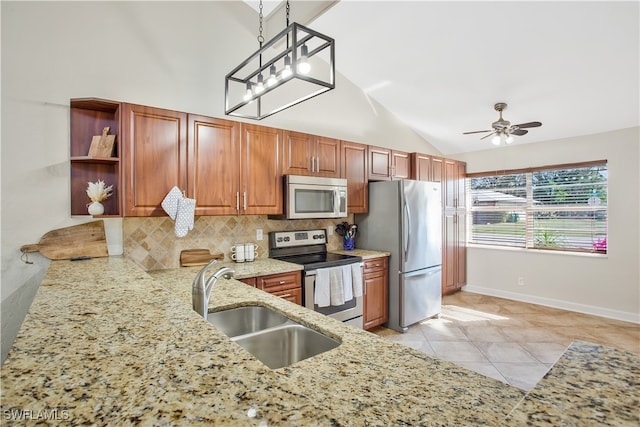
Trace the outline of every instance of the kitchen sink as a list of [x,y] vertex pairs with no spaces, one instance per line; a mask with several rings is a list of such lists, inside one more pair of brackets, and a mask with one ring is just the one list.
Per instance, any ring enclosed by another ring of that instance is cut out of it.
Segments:
[[341,343],[312,329],[299,324],[290,324],[263,331],[263,332],[236,337],[234,341],[261,361],[271,369],[276,369],[290,365],[332,349],[338,347]]
[[208,313],[207,320],[227,335],[231,337],[252,333],[283,324],[290,319],[277,312],[266,307],[258,306],[244,306],[221,311]]
[[234,341],[271,369],[276,369],[288,366],[300,361],[330,350],[339,346],[340,342],[304,325],[300,324],[278,312],[269,308],[261,306],[244,306],[216,312],[208,313],[207,320],[222,331]]

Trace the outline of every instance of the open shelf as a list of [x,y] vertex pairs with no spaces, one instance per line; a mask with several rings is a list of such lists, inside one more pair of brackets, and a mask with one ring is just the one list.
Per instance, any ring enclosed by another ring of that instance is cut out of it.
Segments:
[[[120,103],[112,101],[93,98],[83,98],[70,100],[70,149],[71,215],[79,215],[88,216],[87,205],[90,201],[86,193],[88,182],[104,181],[106,185],[113,185],[112,195],[106,200],[102,202],[105,207],[105,213],[102,217],[117,217],[122,216],[120,199],[121,195],[120,189],[121,171],[119,154],[121,150],[119,138],[120,132]],[[88,156],[89,151],[93,137],[102,134],[103,128],[108,126],[110,128],[109,135],[116,135],[112,157],[92,157]]]

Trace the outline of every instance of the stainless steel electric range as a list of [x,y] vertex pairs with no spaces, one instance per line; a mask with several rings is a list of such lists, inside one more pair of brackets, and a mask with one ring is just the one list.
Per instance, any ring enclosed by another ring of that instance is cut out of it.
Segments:
[[269,232],[269,257],[275,259],[302,265],[304,269],[303,300],[305,307],[359,328],[363,328],[363,304],[362,297],[356,297],[338,306],[319,307],[314,302],[316,271],[321,268],[325,268],[355,264],[359,264],[362,268],[362,257],[327,252],[327,239],[326,230],[322,229],[287,231]]

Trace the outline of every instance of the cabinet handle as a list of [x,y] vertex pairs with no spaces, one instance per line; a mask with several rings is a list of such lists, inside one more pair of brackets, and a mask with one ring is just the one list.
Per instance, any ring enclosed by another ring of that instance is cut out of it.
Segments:
[[315,172],[315,157],[312,157],[312,163],[311,172]]
[[236,211],[239,211],[239,192],[236,192]]
[[316,172],[320,172],[320,168],[319,166],[320,162],[320,158],[318,157],[317,156],[316,165]]
[[280,298],[286,298],[291,296],[291,294],[282,294],[284,295],[279,295]]
[[286,283],[286,281],[285,280],[281,280],[279,283],[280,285],[281,283],[281,285]]
[[243,193],[243,210],[246,211],[247,209],[247,194],[245,190]]

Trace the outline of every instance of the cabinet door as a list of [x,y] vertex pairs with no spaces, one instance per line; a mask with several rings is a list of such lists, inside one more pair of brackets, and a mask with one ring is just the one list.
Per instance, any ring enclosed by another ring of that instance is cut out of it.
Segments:
[[456,265],[456,214],[452,211],[445,211],[443,217],[443,241],[442,290],[443,295],[451,293],[457,290],[455,281]]
[[296,289],[291,289],[271,292],[273,296],[274,295],[299,305],[302,305],[302,291],[301,287]]
[[457,183],[456,194],[456,207],[459,209],[464,209],[466,205],[466,163],[462,162],[456,162],[457,171],[456,172],[456,179]]
[[343,141],[341,143],[341,177],[347,179],[348,188],[347,189],[347,198],[348,202],[347,213],[366,213],[368,210],[368,191],[367,168],[367,145]]
[[365,290],[364,299],[364,329],[369,329],[382,324],[388,320],[388,270],[385,269],[363,274],[363,282]]
[[455,255],[456,259],[455,282],[455,288],[459,289],[466,284],[466,213],[458,211],[456,215],[456,238]]
[[437,157],[432,157],[431,162],[431,181],[438,182],[443,182],[444,169],[443,162],[444,164],[444,159]]
[[335,139],[323,137],[317,137],[315,147],[315,175],[326,177],[339,178],[341,173],[340,168],[340,141]]
[[283,174],[304,175],[312,175],[311,165],[312,167],[313,149],[314,142],[312,136],[307,134],[290,131],[286,131],[284,137]]
[[239,199],[242,213],[254,215],[267,214],[282,214],[283,210],[282,194],[283,190],[281,163],[282,149],[282,134],[280,130],[262,126],[247,124],[242,124],[242,133],[240,154],[241,158],[240,167],[240,190]]
[[187,113],[129,104],[124,104],[123,121],[123,170],[125,190],[124,216],[160,216],[166,214],[161,207],[161,202],[172,187],[176,186],[186,191],[187,185]]
[[419,153],[411,153],[412,172],[411,177],[416,180],[427,181],[431,181],[432,177],[431,156]]
[[372,181],[390,180],[391,176],[390,172],[391,164],[391,150],[385,148],[372,146],[368,146],[367,152],[368,154],[368,164],[369,168],[368,179]]
[[392,153],[392,179],[408,179],[410,176],[410,162],[409,153],[393,150]]
[[236,204],[237,200],[236,196],[239,192],[239,123],[230,121],[201,116],[189,115],[188,120],[189,125],[188,146],[188,180],[187,195],[196,199],[196,215],[232,215],[238,213]]
[[455,161],[444,159],[444,177],[442,189],[442,197],[445,208],[456,208],[456,201],[458,185],[457,172],[457,165]]

